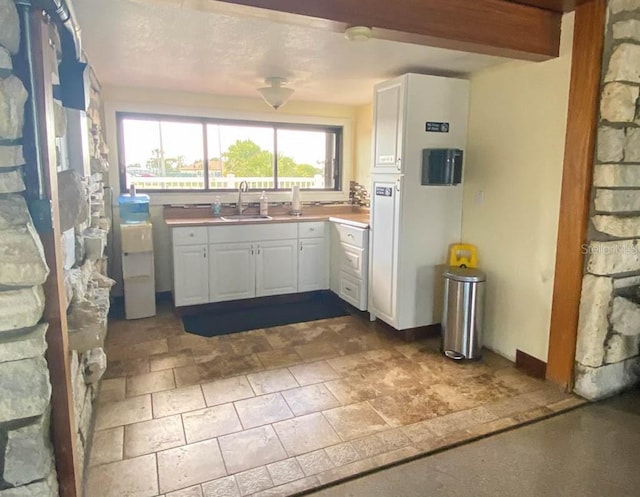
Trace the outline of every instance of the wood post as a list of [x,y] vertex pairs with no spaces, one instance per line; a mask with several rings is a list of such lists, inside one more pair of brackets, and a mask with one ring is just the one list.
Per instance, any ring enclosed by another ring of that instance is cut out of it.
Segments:
[[44,175],[43,181],[51,212],[51,229],[39,231],[44,248],[46,261],[51,273],[44,285],[45,299],[44,320],[49,324],[47,334],[48,349],[46,354],[52,388],[51,408],[52,432],[60,497],[82,497],[81,478],[77,464],[75,411],[71,381],[66,310],[66,298],[64,289],[61,235],[59,218],[52,75],[50,70],[54,53],[49,43],[49,27],[41,10],[34,10],[30,15],[32,58],[34,77],[31,82],[30,97],[35,100],[38,118],[34,124],[39,130],[35,134],[40,140],[34,146],[39,147]]
[[589,217],[589,204],[592,185],[592,178],[600,86],[606,5],[606,0],[593,0],[576,8],[564,160],[560,207],[548,358],[546,378],[567,389],[572,389],[575,358],[580,300],[584,261],[582,245],[586,240]]

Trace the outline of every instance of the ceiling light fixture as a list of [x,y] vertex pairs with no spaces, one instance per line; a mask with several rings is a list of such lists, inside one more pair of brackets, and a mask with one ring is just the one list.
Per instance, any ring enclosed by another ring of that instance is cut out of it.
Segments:
[[360,42],[367,41],[372,37],[372,29],[368,27],[364,26],[351,26],[345,30],[344,34],[346,39],[350,41]]
[[282,85],[287,83],[286,79],[282,77],[269,77],[265,79],[265,84],[270,85],[265,87],[256,89],[268,104],[276,110],[286,103],[294,92],[294,89],[282,87]]

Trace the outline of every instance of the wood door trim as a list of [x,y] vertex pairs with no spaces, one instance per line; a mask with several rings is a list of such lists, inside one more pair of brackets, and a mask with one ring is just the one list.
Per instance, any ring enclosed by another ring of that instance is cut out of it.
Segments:
[[52,434],[60,497],[81,497],[81,477],[77,461],[75,412],[70,370],[70,353],[68,343],[68,329],[66,311],[66,300],[62,270],[63,262],[59,216],[57,173],[55,155],[55,134],[53,96],[53,81],[49,70],[53,51],[49,44],[49,29],[40,10],[34,10],[30,15],[34,65],[34,79],[31,83],[31,93],[30,98],[34,98],[41,118],[33,125],[39,127],[39,143],[34,145],[40,148],[44,172],[44,184],[51,207],[52,229],[39,234],[42,241],[46,260],[50,273],[44,285],[45,302],[44,319],[49,324],[46,336],[48,348],[46,353],[52,390],[51,401],[51,412]]
[[374,38],[383,39],[534,61],[546,60],[558,56],[562,13],[504,0],[399,0],[392,2],[385,0],[319,0],[311,1],[289,0],[222,0],[216,3],[225,7],[224,11],[233,14],[247,15],[342,32],[349,26],[367,26],[373,28]]
[[606,0],[593,0],[576,8],[564,159],[560,206],[548,355],[547,379],[567,389],[572,389],[577,336],[577,331],[584,261],[581,245],[586,242],[589,212],[600,87],[606,6]]

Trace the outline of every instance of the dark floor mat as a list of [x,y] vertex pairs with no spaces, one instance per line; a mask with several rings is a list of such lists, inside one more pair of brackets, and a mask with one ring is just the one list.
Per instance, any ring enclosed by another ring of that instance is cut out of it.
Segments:
[[345,303],[331,292],[321,292],[309,296],[306,300],[287,303],[258,304],[254,307],[233,310],[219,311],[209,311],[194,315],[184,316],[182,319],[185,331],[202,336],[209,337],[263,328],[286,325],[294,323],[318,320],[348,315]]

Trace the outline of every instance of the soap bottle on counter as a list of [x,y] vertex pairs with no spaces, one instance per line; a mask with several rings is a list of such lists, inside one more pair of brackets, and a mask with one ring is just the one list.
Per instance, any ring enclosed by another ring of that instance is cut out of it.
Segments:
[[268,200],[265,191],[263,191],[260,197],[260,216],[267,216],[268,214]]
[[216,196],[212,204],[212,209],[214,218],[215,217],[220,217],[221,213],[221,204],[220,197]]

